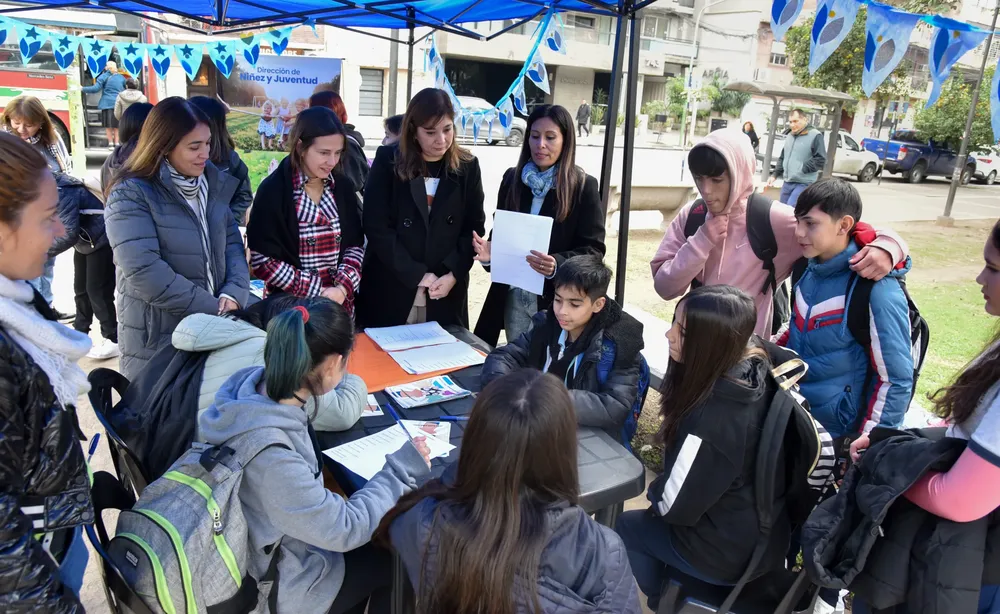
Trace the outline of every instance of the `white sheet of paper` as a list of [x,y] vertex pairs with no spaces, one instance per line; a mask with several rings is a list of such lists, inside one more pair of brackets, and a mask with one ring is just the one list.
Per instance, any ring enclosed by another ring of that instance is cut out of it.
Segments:
[[464,342],[458,341],[452,343],[429,346],[406,350],[389,352],[390,356],[409,374],[420,374],[454,368],[459,368],[483,364],[485,360],[485,356]]
[[450,437],[451,423],[444,421],[417,421],[405,419],[401,421],[409,431],[411,435],[415,437],[421,435],[432,437],[446,443],[450,443]]
[[491,249],[491,281],[517,287],[536,294],[542,294],[545,280],[543,275],[534,271],[527,262],[526,258],[532,250],[547,254],[549,249],[553,219],[546,216],[525,214],[517,212],[499,210],[495,213]]
[[[398,450],[409,440],[400,425],[396,425],[374,434],[324,451],[324,454],[366,480],[370,480],[386,465],[385,456]],[[456,447],[443,441],[434,436],[428,436],[424,433],[432,458],[448,455]],[[411,432],[415,438],[421,433]]]
[[382,349],[388,352],[426,346],[456,342],[456,338],[445,330],[436,322],[428,322],[419,324],[377,328],[367,328],[364,332]]

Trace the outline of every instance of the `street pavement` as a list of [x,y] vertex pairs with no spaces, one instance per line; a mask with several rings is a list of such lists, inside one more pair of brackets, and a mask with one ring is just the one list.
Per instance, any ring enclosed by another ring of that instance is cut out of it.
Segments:
[[[887,175],[879,185],[877,180],[869,184],[854,183],[862,196],[865,207],[863,219],[874,224],[887,225],[895,222],[933,220],[943,212],[948,182],[934,178],[923,184],[913,185]],[[633,167],[633,185],[663,185],[687,180],[683,175],[685,152],[677,150],[644,148],[636,150]],[[504,171],[516,164],[520,148],[477,146],[472,151],[480,160],[486,197],[487,227],[491,226],[492,215],[496,207],[497,193]],[[959,189],[952,215],[957,219],[1000,218],[1000,186],[969,185]],[[54,289],[56,307],[64,313],[74,313],[72,250],[57,257]],[[87,612],[104,614],[108,611],[93,550],[81,596]],[[589,140],[596,145],[578,147],[576,161],[588,174],[599,176],[603,153],[596,135]],[[89,437],[98,432],[104,433],[84,395],[78,402],[82,430]],[[661,218],[658,212],[636,212],[631,215],[632,229],[657,229]],[[91,464],[92,469],[114,472],[106,444],[102,442]],[[81,365],[87,372],[98,367],[117,368],[117,360],[98,362],[83,358]],[[615,152],[615,185],[620,181],[622,150],[619,146]],[[640,509],[646,507],[645,496],[640,496],[626,504],[626,509]],[[91,159],[87,173],[99,173],[101,161]],[[115,519],[113,514],[105,514],[113,533]],[[95,322],[95,330],[90,334],[96,343],[100,341]]]

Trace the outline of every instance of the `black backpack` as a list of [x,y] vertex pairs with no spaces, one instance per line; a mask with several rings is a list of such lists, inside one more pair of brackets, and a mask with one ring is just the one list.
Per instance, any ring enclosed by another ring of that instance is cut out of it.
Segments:
[[[755,192],[749,196],[747,208],[747,226],[749,243],[755,255],[761,262],[768,276],[759,293],[766,293],[769,289],[773,292],[772,333],[777,332],[790,317],[789,294],[786,285],[778,286],[777,282],[774,262],[778,249],[770,218],[770,211],[773,201],[762,194]],[[705,202],[699,198],[692,206],[689,212],[684,229],[685,238],[692,237],[706,221],[708,211]],[[694,289],[702,284],[694,279],[691,285]]]

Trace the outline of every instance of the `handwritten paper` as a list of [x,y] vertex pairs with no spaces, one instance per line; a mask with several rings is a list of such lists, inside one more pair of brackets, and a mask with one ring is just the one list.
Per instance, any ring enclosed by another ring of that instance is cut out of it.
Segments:
[[525,259],[532,250],[548,254],[553,219],[547,216],[533,215],[509,211],[499,210],[495,213],[491,247],[491,280],[496,283],[500,283],[520,288],[538,295],[543,293],[545,277],[532,269]]
[[460,341],[455,342],[400,351],[389,352],[390,356],[397,362],[402,369],[411,374],[422,374],[483,364],[485,360],[485,356],[467,344]]
[[386,352],[456,342],[456,338],[445,330],[436,322],[427,322],[427,323],[378,328],[368,328],[364,331],[373,342]]
[[366,407],[363,409],[361,417],[366,417],[383,416],[384,414],[374,395],[368,393]]
[[[324,451],[324,454],[354,473],[366,480],[370,480],[385,467],[385,456],[397,451],[408,442],[407,435],[397,423],[391,427],[371,435]],[[431,458],[446,456],[456,447],[433,436],[426,436],[425,440],[431,452]],[[410,430],[414,436],[420,436],[416,430]]]

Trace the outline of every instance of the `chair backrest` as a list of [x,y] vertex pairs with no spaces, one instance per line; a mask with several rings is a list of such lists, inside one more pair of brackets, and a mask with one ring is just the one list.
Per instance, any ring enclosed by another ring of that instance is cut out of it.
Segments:
[[115,431],[108,417],[114,406],[112,393],[116,391],[121,398],[129,385],[129,380],[115,370],[100,368],[92,371],[88,376],[91,387],[88,397],[96,416],[105,430],[112,460],[118,479],[124,487],[129,488],[134,496],[138,498],[149,482],[148,474],[137,455],[130,450],[127,445]]
[[99,569],[107,602],[110,610],[116,614],[153,614],[145,603],[125,582],[120,572],[107,555],[107,548],[109,538],[103,518],[103,512],[107,510],[124,510],[131,509],[135,502],[133,494],[116,478],[106,471],[99,471],[93,475],[92,499],[95,510],[95,523],[86,527],[87,535],[100,560]]

